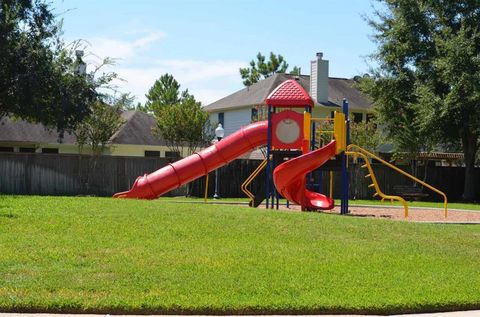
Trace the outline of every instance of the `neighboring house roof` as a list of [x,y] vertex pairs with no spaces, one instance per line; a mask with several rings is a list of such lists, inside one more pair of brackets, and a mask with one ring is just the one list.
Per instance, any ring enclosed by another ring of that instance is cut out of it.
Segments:
[[75,136],[69,133],[65,133],[63,139],[59,140],[58,132],[54,129],[49,129],[41,124],[30,123],[26,121],[7,117],[0,118],[0,142],[8,142],[53,143],[74,144],[76,139]]
[[[278,73],[274,75],[236,92],[204,107],[205,111],[212,112],[219,110],[231,109],[254,105],[265,105],[265,101],[268,96],[278,85],[287,80],[292,79],[296,79],[301,86],[308,92],[310,92],[310,75],[302,75],[298,76],[289,74]],[[354,86],[354,80],[352,79],[330,77],[328,91],[329,98],[328,103],[321,105],[332,107],[340,107],[344,98],[348,99],[350,108],[355,109],[367,110],[372,107],[371,101],[357,89]],[[316,101],[315,106],[319,105]]]
[[[54,129],[49,129],[41,124],[30,123],[23,120],[18,120],[7,117],[0,118],[0,142],[14,142],[37,143],[48,143],[75,144],[76,138],[73,134],[65,133],[63,139],[59,140],[58,132]],[[138,111],[127,111],[122,113],[122,117],[125,121],[118,131],[110,139],[109,143],[120,144],[149,145],[160,146],[166,145],[165,141],[161,138],[153,134],[152,130],[155,126],[155,118],[148,114]]]
[[111,137],[110,142],[114,144],[139,144],[146,145],[165,146],[166,144],[165,140],[155,135],[153,131],[156,124],[156,120],[152,115],[139,111],[127,111],[122,114],[123,119],[126,121],[117,132]]

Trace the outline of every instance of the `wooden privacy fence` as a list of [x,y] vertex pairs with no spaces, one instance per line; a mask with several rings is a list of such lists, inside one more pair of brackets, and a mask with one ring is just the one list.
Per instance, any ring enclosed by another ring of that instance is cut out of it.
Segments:
[[[164,166],[168,163],[165,158],[139,157],[95,156],[80,155],[20,153],[1,153],[0,158],[0,193],[9,194],[48,195],[85,195],[110,196],[116,192],[128,190],[139,175],[150,173]],[[170,193],[170,195],[180,195],[185,193],[184,188]]]
[[[262,161],[236,160],[218,170],[219,184],[219,195],[225,197],[246,197],[240,189],[242,183]],[[464,180],[464,173],[465,171],[463,167],[427,167],[427,173],[426,182],[446,193],[450,201],[459,201],[463,192]],[[349,164],[349,172],[350,188],[349,197],[352,199],[372,199],[373,191],[368,186],[371,180],[365,178],[366,170],[359,167],[363,164]],[[413,186],[412,181],[384,165],[380,164],[372,164],[374,170],[381,188],[385,193],[390,194],[395,193],[394,186]],[[320,170],[314,171],[313,180],[310,181],[315,190],[328,194],[329,190],[329,171]],[[205,186],[205,178],[203,177],[192,183],[191,194],[194,196],[203,197]],[[341,175],[340,171],[334,171],[333,174],[333,192],[334,198],[339,199],[341,190]],[[260,186],[265,186],[265,175],[263,171],[252,183],[251,192],[253,193],[258,192]],[[215,173],[211,171],[209,179],[209,197],[212,197],[214,193],[214,185]],[[430,195],[424,200],[441,201],[441,197],[425,188],[422,191]],[[422,180],[425,172],[425,167],[419,167],[418,172],[419,178]],[[480,169],[475,169],[475,176],[478,182],[480,180]],[[410,166],[398,166],[407,172],[411,172]],[[477,196],[480,196],[480,186],[477,187]]]
[[[166,158],[144,157],[127,157],[105,156],[95,157],[84,155],[21,153],[0,153],[0,193],[8,194],[49,195],[84,195],[111,196],[113,193],[128,190],[138,176],[150,173],[168,164]],[[219,180],[219,193],[221,197],[245,197],[239,186],[262,161],[253,160],[236,160],[218,170]],[[426,182],[445,192],[451,201],[459,200],[463,191],[464,173],[464,167],[428,167]],[[372,197],[372,193],[368,186],[369,180],[364,178],[365,170],[360,168],[360,164],[349,164],[350,188],[350,198],[355,199],[368,199]],[[411,181],[383,165],[373,164],[376,175],[382,190],[386,193],[394,193],[393,187],[401,185],[412,185]],[[319,184],[315,189],[328,194],[329,171],[320,170],[314,173],[314,184]],[[191,183],[190,192],[193,196],[204,197],[205,176]],[[253,193],[258,192],[265,184],[265,175],[263,171],[257,179],[252,182],[251,189]],[[340,194],[340,172],[334,171],[334,195],[337,199]],[[213,196],[214,192],[215,172],[211,172],[209,179],[209,197]],[[185,195],[187,188],[183,187],[168,194],[170,196]],[[438,200],[437,195],[424,188],[424,193],[430,193],[429,200]],[[476,179],[480,182],[480,169],[476,169],[475,174]],[[423,178],[424,168],[419,168],[419,176]],[[410,168],[406,166],[400,167],[408,172]]]

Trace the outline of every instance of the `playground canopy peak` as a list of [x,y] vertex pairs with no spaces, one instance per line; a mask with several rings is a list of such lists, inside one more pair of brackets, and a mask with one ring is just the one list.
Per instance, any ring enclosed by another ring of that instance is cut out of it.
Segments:
[[292,79],[283,82],[272,91],[266,100],[266,104],[275,107],[313,107],[314,103],[309,95],[297,81]]

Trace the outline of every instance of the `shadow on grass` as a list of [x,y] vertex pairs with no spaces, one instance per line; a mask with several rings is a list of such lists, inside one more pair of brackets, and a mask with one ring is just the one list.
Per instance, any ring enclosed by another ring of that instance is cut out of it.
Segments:
[[[11,212],[0,212],[0,218],[18,218],[18,215],[14,214]],[[0,208],[1,210],[1,205]]]
[[94,308],[84,308],[77,304],[65,304],[58,307],[52,306],[48,308],[32,307],[0,307],[0,312],[7,313],[50,313],[73,314],[104,314],[127,315],[229,315],[305,315],[342,314],[363,315],[372,314],[379,315],[433,313],[478,310],[480,309],[480,303],[474,304],[450,304],[439,305],[427,304],[410,307],[402,305],[398,306],[393,305],[389,306],[369,308],[365,307],[358,309],[353,308],[335,307],[293,308],[288,308],[284,309],[278,308],[246,307],[240,307],[235,309],[206,307],[202,308],[185,308],[172,306],[167,308],[160,307],[156,308],[155,307],[142,309],[138,308],[130,308],[114,307],[108,308],[104,307],[96,309]]

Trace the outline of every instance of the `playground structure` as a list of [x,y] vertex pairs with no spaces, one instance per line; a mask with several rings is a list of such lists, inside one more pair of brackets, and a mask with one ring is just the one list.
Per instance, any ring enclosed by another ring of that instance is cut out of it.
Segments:
[[[287,198],[287,203],[292,202],[301,206],[301,210],[328,210],[334,208],[333,191],[333,169],[341,169],[341,214],[348,214],[348,194],[349,188],[347,164],[349,158],[364,160],[362,167],[368,170],[366,177],[373,182],[368,186],[374,189],[374,196],[383,200],[398,201],[404,206],[404,215],[408,218],[408,205],[405,199],[399,196],[388,195],[382,192],[369,160],[374,159],[439,194],[444,198],[444,216],[447,217],[447,196],[439,190],[396,167],[357,145],[350,144],[349,135],[348,102],[344,99],[342,107],[343,112],[334,112],[333,118],[312,118],[313,101],[306,91],[294,80],[287,80],[278,86],[267,98],[268,120],[253,123],[245,127],[207,148],[190,156],[168,165],[150,174],[138,177],[129,191],[114,194],[114,198],[154,199],[225,165],[242,155],[258,147],[266,145],[266,158],[241,186],[242,191],[250,198],[250,207],[258,207],[264,200],[266,208],[278,208],[280,196]],[[309,185],[309,174],[320,167],[329,170],[329,196],[316,192]],[[265,167],[266,172],[265,192],[254,194],[248,190],[249,185]]]

